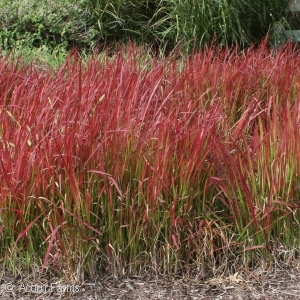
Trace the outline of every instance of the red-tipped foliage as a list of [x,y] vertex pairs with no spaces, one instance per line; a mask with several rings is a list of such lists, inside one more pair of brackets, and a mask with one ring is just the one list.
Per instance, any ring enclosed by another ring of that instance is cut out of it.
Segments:
[[[90,251],[90,239],[108,256],[114,268],[137,261],[137,257],[143,260],[169,258],[173,246],[173,259],[198,259],[208,248],[211,258],[215,252],[230,246],[223,233],[225,229],[236,235],[252,249],[256,247],[270,250],[273,240],[282,239],[290,247],[298,235],[293,226],[299,222],[299,102],[299,55],[290,49],[282,49],[275,55],[263,46],[240,53],[235,50],[218,52],[211,49],[195,54],[184,62],[174,62],[172,57],[160,60],[152,58],[132,47],[102,61],[96,56],[83,65],[75,52],[58,71],[38,71],[31,67],[21,67],[19,62],[7,62],[7,58],[0,61],[0,188],[1,212],[7,232],[12,232],[18,246],[24,239],[27,250],[43,243],[44,269],[54,250],[69,256],[68,250],[75,246],[82,251]],[[289,235],[281,236],[283,230],[288,230]]]

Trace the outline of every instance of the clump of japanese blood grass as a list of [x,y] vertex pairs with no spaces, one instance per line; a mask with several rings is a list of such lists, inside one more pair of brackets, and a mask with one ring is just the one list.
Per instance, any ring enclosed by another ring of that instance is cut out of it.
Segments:
[[[299,54],[289,46],[282,50],[275,56],[261,44],[261,48],[255,51],[251,50],[246,53],[244,61],[235,75],[239,78],[239,85],[234,88],[240,89],[240,95],[245,102],[241,107],[238,118],[228,117],[234,122],[224,122],[223,135],[214,139],[213,156],[215,163],[215,175],[210,178],[220,192],[213,203],[213,209],[218,202],[224,209],[223,217],[231,219],[235,224],[239,234],[238,241],[243,241],[249,262],[253,257],[252,251],[259,251],[265,257],[283,248],[293,249],[299,246],[299,219],[300,181],[299,177],[300,167],[299,144],[300,140],[299,121],[300,114],[298,82],[299,74],[296,70],[300,63]],[[247,79],[249,86],[246,91],[241,83]],[[227,100],[233,99],[229,96]]]
[[264,46],[241,53],[234,50],[218,52],[211,48],[186,59],[179,72],[175,57],[160,59],[142,54],[133,47],[100,61],[94,56],[83,66],[76,54],[69,56],[65,63],[57,72],[37,71],[32,67],[23,68],[1,61],[1,159],[1,215],[5,246],[15,260],[27,251],[28,262],[37,257],[42,268],[59,267],[80,274],[87,270],[91,276],[104,267],[115,272],[138,272],[147,267],[159,272],[172,272],[195,260],[201,272],[207,264],[225,266],[242,246],[271,250],[271,241],[278,240],[290,248],[299,234],[295,231],[282,231],[299,221],[298,203],[299,167],[296,149],[299,131],[297,109],[299,109],[297,80],[299,76],[291,66],[299,64],[299,57],[289,49],[283,50],[274,56]]
[[13,259],[22,256],[22,251],[28,251],[27,258],[30,263],[33,254],[41,260],[42,268],[61,265],[77,272],[76,265],[85,258],[89,266],[82,267],[92,273],[96,270],[94,255],[106,257],[113,270],[120,270],[129,263],[135,271],[143,262],[147,265],[150,261],[157,270],[172,270],[174,261],[174,246],[178,253],[186,251],[180,247],[180,240],[187,235],[179,228],[178,213],[184,218],[191,213],[189,231],[200,215],[189,211],[195,197],[201,197],[201,188],[208,176],[208,165],[205,159],[209,150],[209,139],[215,129],[219,113],[218,105],[198,110],[197,102],[191,106],[183,100],[184,81],[176,68],[176,62],[153,59],[141,63],[134,48],[127,53],[121,53],[114,58],[101,63],[96,59],[90,60],[84,68],[76,55],[70,56],[57,73],[37,71],[33,68],[18,68],[2,62],[4,88],[1,101],[1,203],[4,234],[10,236],[5,245],[12,253]]

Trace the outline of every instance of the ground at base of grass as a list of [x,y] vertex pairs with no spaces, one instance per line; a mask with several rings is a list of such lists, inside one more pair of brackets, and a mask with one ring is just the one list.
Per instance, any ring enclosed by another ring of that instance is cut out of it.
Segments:
[[274,300],[285,299],[289,300],[296,299],[300,299],[300,263],[298,267],[287,270],[281,269],[271,272],[260,270],[256,270],[252,272],[243,272],[221,277],[195,278],[183,276],[151,276],[147,274],[143,276],[118,277],[105,275],[99,276],[94,280],[81,282],[62,280],[58,278],[50,278],[41,277],[36,274],[29,275],[25,272],[16,276],[9,273],[2,273],[0,280],[0,300],[13,299],[20,299],[24,300],[29,299],[81,299],[85,300],[108,299],[195,299],[218,300],[241,300],[254,299],[265,300],[270,299]]

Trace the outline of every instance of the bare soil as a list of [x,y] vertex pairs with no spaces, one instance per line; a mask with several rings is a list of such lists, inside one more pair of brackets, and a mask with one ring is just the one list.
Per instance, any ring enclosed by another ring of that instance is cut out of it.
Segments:
[[41,300],[52,299],[74,299],[93,300],[100,299],[104,300],[113,299],[186,299],[227,300],[236,300],[259,299],[259,300],[300,299],[300,266],[289,270],[277,270],[271,273],[253,272],[249,272],[241,275],[238,273],[225,277],[200,278],[174,277],[160,275],[158,276],[139,276],[118,278],[114,276],[103,275],[98,277],[94,280],[85,281],[81,283],[77,283],[73,280],[60,280],[57,278],[48,279],[35,276],[37,275],[23,276],[19,275],[16,277],[9,273],[3,273],[0,279],[0,300],[12,299],[29,300],[37,299]]

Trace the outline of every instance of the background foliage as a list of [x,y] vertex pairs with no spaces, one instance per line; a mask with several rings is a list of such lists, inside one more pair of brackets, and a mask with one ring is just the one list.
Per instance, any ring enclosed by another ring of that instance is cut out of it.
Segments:
[[89,51],[97,45],[102,48],[108,45],[113,45],[117,42],[127,42],[129,38],[134,41],[148,45],[165,46],[170,50],[180,42],[184,44],[186,50],[190,51],[195,44],[199,48],[210,43],[213,39],[222,46],[238,43],[242,48],[258,42],[272,30],[274,24],[284,20],[285,10],[290,0],[268,0],[264,1],[234,0],[142,0],[125,1],[121,0],[61,0],[55,1],[35,0],[9,1],[1,0],[0,5],[0,45],[2,50],[16,49],[26,47],[69,50],[74,47]]

